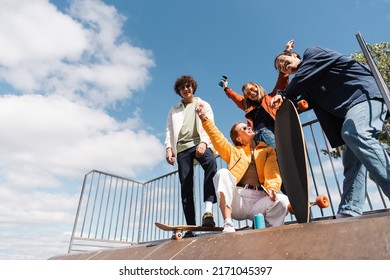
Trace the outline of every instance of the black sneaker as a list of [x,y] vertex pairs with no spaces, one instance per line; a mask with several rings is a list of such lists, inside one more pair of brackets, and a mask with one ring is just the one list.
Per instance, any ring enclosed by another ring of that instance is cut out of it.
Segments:
[[196,236],[192,231],[188,231],[184,234],[183,238],[189,238],[196,237]]
[[202,226],[207,227],[215,227],[215,223],[213,218],[213,214],[210,212],[205,212],[202,218]]

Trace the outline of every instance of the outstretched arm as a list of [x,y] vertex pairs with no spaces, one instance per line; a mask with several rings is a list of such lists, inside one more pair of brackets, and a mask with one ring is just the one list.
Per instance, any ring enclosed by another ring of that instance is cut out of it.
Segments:
[[204,106],[203,102],[202,104],[201,102],[196,109],[196,113],[197,113],[199,117],[202,122],[206,121],[208,119],[206,113]]
[[239,94],[232,89],[228,87],[228,81],[226,80],[221,80],[222,88],[226,94],[226,96],[232,100],[239,108],[245,111],[244,99],[246,98],[240,94]]
[[240,153],[229,141],[216,126],[213,121],[208,118],[205,113],[203,104],[199,104],[196,110],[197,113],[202,122],[203,127],[209,136],[214,148],[219,154],[224,161],[228,163],[233,153]]

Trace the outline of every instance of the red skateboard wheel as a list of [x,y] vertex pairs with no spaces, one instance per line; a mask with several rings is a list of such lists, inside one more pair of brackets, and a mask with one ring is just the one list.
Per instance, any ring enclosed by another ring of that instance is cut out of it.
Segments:
[[325,195],[321,195],[316,198],[316,204],[321,208],[325,208],[329,207],[330,203],[328,197]]
[[300,111],[304,111],[308,109],[309,106],[306,100],[302,99],[303,100],[300,100],[297,104]]

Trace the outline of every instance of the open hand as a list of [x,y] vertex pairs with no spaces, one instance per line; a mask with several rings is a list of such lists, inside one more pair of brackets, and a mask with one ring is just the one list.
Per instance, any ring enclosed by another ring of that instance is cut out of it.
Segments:
[[201,119],[203,118],[201,117],[205,115],[204,108],[204,104],[202,103],[200,103],[196,109],[196,112]]
[[204,142],[200,142],[197,147],[196,150],[196,156],[198,157],[202,157],[204,154],[207,148],[207,146]]
[[281,106],[283,102],[283,97],[280,95],[276,95],[271,99],[270,104],[271,108],[274,108],[279,109],[280,105]]
[[277,194],[274,190],[270,190],[269,189],[268,194],[271,200],[275,202],[277,198]]
[[294,48],[294,45],[295,41],[296,40],[292,39],[286,43],[286,45],[285,50],[290,51]]

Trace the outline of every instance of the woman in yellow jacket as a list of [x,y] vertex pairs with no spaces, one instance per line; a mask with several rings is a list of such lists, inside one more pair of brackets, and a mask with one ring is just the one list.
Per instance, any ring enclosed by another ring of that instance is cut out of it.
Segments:
[[289,199],[279,191],[282,182],[277,162],[275,150],[261,141],[256,145],[254,140],[255,134],[251,127],[242,122],[235,123],[230,132],[230,137],[234,144],[233,146],[224,135],[218,129],[212,121],[206,117],[202,103],[197,107],[197,113],[202,122],[203,128],[209,136],[214,147],[221,157],[228,165],[228,169],[220,169],[213,178],[215,188],[219,202],[220,209],[225,220],[223,232],[235,232],[232,218],[237,220],[252,219],[256,213],[263,213],[267,226],[279,226],[284,224],[284,219],[288,212]]

